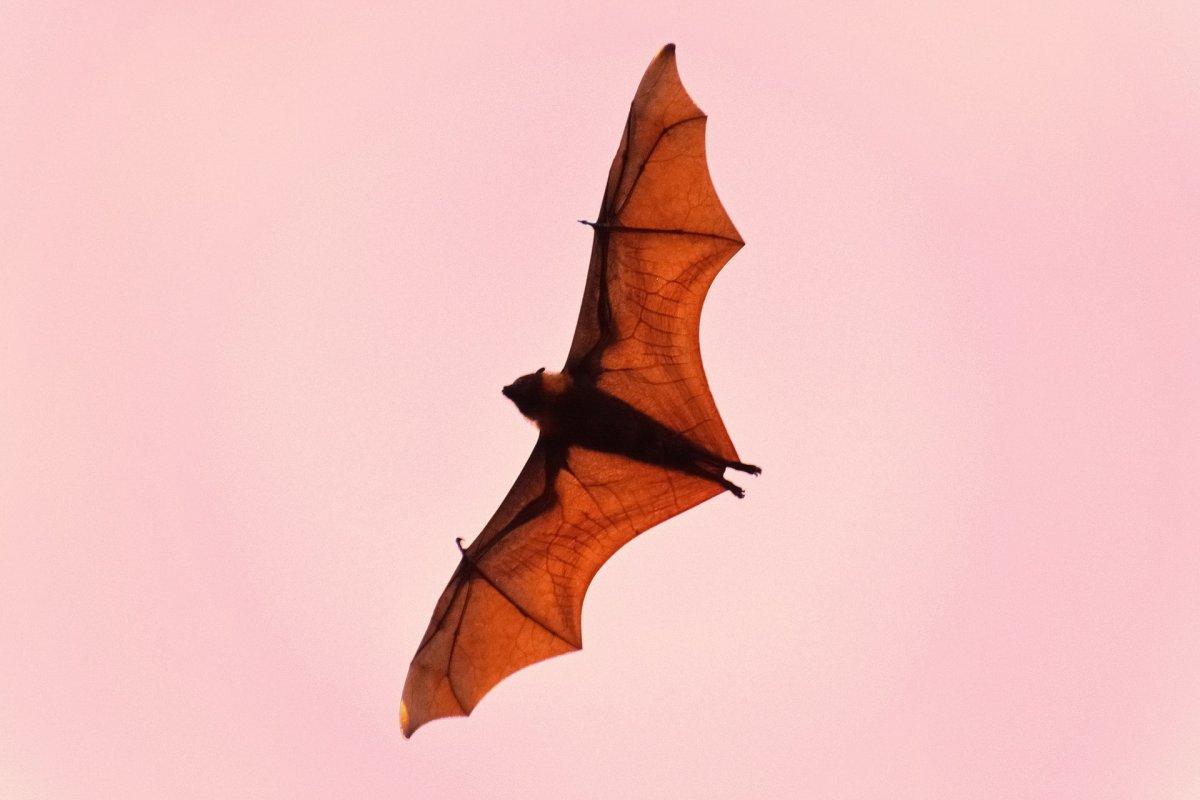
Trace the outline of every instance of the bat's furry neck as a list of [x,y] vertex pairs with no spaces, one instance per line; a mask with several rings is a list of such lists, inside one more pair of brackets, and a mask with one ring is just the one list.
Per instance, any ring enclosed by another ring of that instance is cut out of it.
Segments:
[[542,390],[544,394],[550,397],[558,397],[565,393],[571,386],[573,382],[571,376],[565,372],[541,372],[542,386]]

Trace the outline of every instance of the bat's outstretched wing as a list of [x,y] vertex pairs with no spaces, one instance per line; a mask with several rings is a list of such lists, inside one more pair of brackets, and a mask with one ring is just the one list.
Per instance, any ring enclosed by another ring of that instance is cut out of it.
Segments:
[[[700,361],[698,331],[701,305],[713,277],[742,244],[713,190],[704,158],[704,116],[686,94],[676,71],[673,46],[667,45],[650,66],[639,87],[609,179],[598,219],[585,297],[565,371],[616,396],[723,458],[737,458],[709,392]],[[543,434],[501,507],[463,555],[438,604],[407,675],[400,718],[406,737],[431,719],[468,714],[494,684],[526,665],[581,648],[581,605],[592,578],[607,559],[637,534],[723,491],[711,480],[615,455],[570,446]]]
[[544,437],[539,441],[513,487],[479,537],[466,550],[435,608],[434,614],[410,667],[403,694],[401,724],[406,737],[430,719],[468,714],[493,685],[526,665],[581,648],[581,607],[589,583],[606,560],[635,535],[723,491],[709,480],[599,452],[562,445]]
[[720,202],[711,181],[705,153],[705,116],[686,93],[678,75],[673,45],[668,45],[651,63],[637,90],[621,143],[612,166],[595,229],[591,263],[576,331],[565,370],[588,376],[598,386],[723,457],[736,460],[736,453],[717,411],[704,374],[699,347],[699,320],[706,292],[719,270],[744,244]]

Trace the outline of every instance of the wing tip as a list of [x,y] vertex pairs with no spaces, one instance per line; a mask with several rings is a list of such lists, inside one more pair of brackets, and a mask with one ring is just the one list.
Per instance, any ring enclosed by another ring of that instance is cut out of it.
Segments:
[[471,712],[463,704],[447,676],[426,666],[414,663],[410,668],[401,697],[399,712],[400,727],[405,739],[410,739],[416,731],[433,720],[449,717],[468,716]]
[[657,56],[652,60],[652,65],[657,64],[662,64],[664,68],[669,69],[674,68],[677,74],[676,44],[672,43],[668,43],[661,48]]
[[436,711],[430,715],[420,719],[414,719],[408,710],[407,703],[402,699],[400,707],[400,726],[404,739],[411,739],[414,733],[428,723],[440,719],[470,716],[470,712],[464,709],[458,712],[448,711]]
[[684,104],[692,106],[686,116],[696,115],[707,117],[697,105],[684,86],[680,76],[676,54],[676,44],[667,42],[648,65],[634,98],[633,105],[636,106],[641,101],[645,102],[648,98],[657,92],[678,93]]
[[410,724],[410,718],[406,704],[402,699],[399,710],[399,717],[401,730],[405,739],[410,739],[417,728]]

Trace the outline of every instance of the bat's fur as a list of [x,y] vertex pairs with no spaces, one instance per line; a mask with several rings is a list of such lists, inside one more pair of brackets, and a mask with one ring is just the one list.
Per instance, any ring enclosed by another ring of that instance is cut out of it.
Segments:
[[548,373],[542,369],[521,377],[502,389],[503,394],[515,403],[522,414],[534,421],[545,435],[556,438],[566,444],[614,454],[699,476],[711,480],[739,497],[744,497],[744,489],[723,478],[724,469],[729,468],[757,475],[761,470],[756,466],[722,458],[623,401],[584,381],[576,380],[567,373]]

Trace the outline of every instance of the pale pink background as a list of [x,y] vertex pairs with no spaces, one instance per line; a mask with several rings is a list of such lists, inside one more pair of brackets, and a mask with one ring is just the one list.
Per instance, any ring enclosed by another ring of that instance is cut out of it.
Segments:
[[[1194,2],[1126,7],[949,3],[913,11],[835,3],[789,11],[746,3],[642,8],[550,3],[500,15],[463,5],[437,11],[347,4],[21,4],[0,11],[0,790],[3,798],[212,797],[1194,798],[1200,796],[1200,570],[1197,415],[1200,410],[1200,12]],[[684,82],[710,116],[710,158],[719,193],[748,243],[714,285],[703,326],[706,363],[716,397],[742,455],[766,468],[743,503],[725,495],[645,535],[611,561],[588,595],[585,651],[529,669],[502,684],[469,719],[436,723],[403,742],[396,715],[407,664],[457,556],[453,537],[475,535],[513,478],[535,435],[497,391],[516,374],[562,362],[575,318],[591,236],[575,219],[593,216],[632,92],[647,62],[665,41],[677,41]]]

